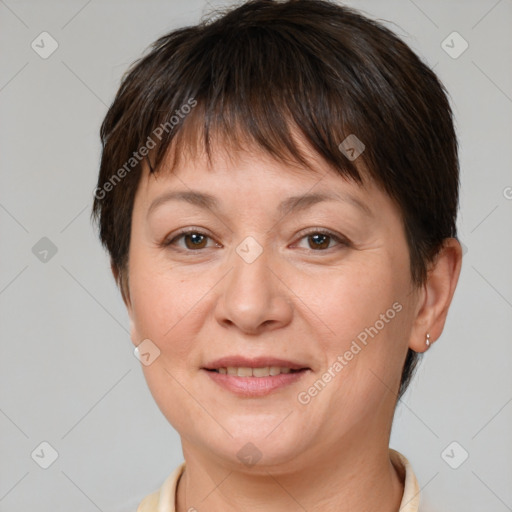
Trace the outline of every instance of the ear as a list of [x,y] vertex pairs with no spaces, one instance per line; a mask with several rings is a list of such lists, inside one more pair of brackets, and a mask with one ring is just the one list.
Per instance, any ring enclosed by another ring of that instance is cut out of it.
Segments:
[[416,313],[408,347],[417,352],[424,352],[429,348],[426,344],[426,334],[429,333],[431,343],[437,340],[443,331],[448,312],[460,274],[462,259],[462,247],[456,238],[448,238],[444,241],[443,246],[428,272],[427,280],[420,292]]

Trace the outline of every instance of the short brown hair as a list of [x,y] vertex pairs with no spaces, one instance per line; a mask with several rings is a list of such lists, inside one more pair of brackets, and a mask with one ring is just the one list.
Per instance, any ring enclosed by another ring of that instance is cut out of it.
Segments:
[[[429,264],[435,259],[445,238],[456,237],[459,183],[458,151],[452,113],[445,88],[430,68],[403,42],[387,28],[351,9],[328,0],[252,0],[225,12],[219,17],[173,31],[154,42],[148,53],[135,62],[124,75],[118,92],[101,126],[102,156],[92,216],[99,224],[100,239],[107,249],[122,292],[126,292],[127,267],[133,204],[141,173],[141,162],[145,159],[151,172],[156,172],[172,144],[182,151],[202,143],[210,159],[212,135],[218,135],[224,143],[241,148],[249,141],[278,159],[308,164],[291,134],[291,129],[298,129],[313,150],[341,175],[362,184],[362,165],[400,208],[410,255],[410,271],[413,284],[418,287],[425,283]],[[420,355],[409,348],[403,367],[399,396],[407,389]],[[353,162],[339,147],[349,134],[355,134],[365,145],[365,151]]]

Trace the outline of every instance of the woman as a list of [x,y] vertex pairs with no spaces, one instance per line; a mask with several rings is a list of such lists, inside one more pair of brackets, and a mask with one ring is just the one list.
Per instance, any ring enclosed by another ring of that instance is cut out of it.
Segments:
[[460,272],[462,251],[455,235],[459,184],[457,146],[450,106],[443,87],[432,71],[389,30],[351,10],[323,0],[255,0],[234,8],[215,20],[171,32],[154,43],[152,50],[129,69],[101,127],[103,150],[93,212],[131,320],[131,335],[149,387],[161,411],[181,436],[184,460],[158,489],[140,502],[139,512],[230,511],[349,511],[411,512],[419,510],[419,487],[408,459],[388,446],[395,405],[408,386],[419,357],[441,335]]

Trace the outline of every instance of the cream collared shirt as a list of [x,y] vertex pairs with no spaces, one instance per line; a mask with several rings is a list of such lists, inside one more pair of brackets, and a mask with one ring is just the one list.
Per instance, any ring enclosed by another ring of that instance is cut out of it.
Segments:
[[[176,512],[175,508],[177,484],[185,468],[185,461],[167,477],[161,488],[144,498],[137,508],[137,512]],[[390,457],[393,464],[398,470],[399,474],[404,477],[404,491],[400,507],[398,512],[419,512],[420,495],[418,482],[410,464],[406,457],[394,450],[390,449]]]

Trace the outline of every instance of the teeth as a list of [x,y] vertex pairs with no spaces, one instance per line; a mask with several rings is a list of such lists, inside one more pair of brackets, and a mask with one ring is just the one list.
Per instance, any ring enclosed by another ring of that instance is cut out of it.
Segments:
[[252,376],[252,368],[246,367],[240,367],[239,366],[237,375],[240,377],[248,377]]
[[262,377],[273,376],[281,374],[287,374],[291,372],[291,369],[288,367],[278,367],[274,366],[268,367],[255,368],[247,367],[234,367],[220,368],[216,370],[218,373],[236,376],[241,377]]
[[265,377],[270,375],[270,368],[268,367],[264,367],[262,368],[253,368],[252,371],[252,375],[255,377]]

